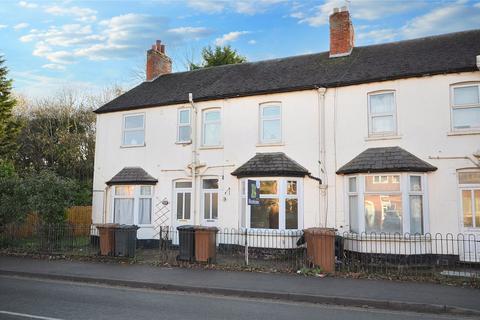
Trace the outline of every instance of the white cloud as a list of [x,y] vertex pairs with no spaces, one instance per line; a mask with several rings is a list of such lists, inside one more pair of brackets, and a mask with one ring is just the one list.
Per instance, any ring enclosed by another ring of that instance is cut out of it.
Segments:
[[256,40],[252,39],[253,40],[249,40],[248,43],[249,44],[254,45],[258,42]]
[[356,38],[361,42],[365,42],[372,43],[376,44],[377,43],[389,42],[393,40],[398,36],[398,32],[392,29],[386,28],[384,29],[374,29],[369,31],[365,31],[359,32]]
[[41,67],[43,68],[53,70],[62,71],[66,70],[66,67],[64,65],[51,63],[52,64],[45,64]]
[[248,34],[251,32],[247,31],[234,31],[223,35],[222,37],[215,39],[215,45],[222,46],[226,45],[228,43],[236,40],[242,35]]
[[235,1],[225,0],[188,0],[188,6],[202,12],[207,13],[220,13],[226,10],[230,10],[242,14],[252,15],[264,12],[274,5],[281,3],[287,2],[289,0],[239,0]]
[[201,38],[205,37],[211,34],[212,31],[210,29],[203,27],[180,27],[176,28],[168,29],[167,32],[168,33],[178,37],[179,36],[186,39],[192,39],[197,40]]
[[96,20],[97,11],[89,8],[84,8],[75,6],[71,7],[63,7],[55,5],[51,6],[45,8],[45,12],[57,16],[73,16],[78,21],[87,22],[91,22]]
[[8,27],[8,25],[0,24],[0,30]]
[[480,2],[479,2],[475,4],[474,7],[479,8],[480,8]]
[[234,8],[237,13],[252,15],[259,13],[265,12],[267,10],[272,6],[287,1],[285,0],[242,0],[238,1],[238,0],[234,2]]
[[203,12],[212,13],[218,13],[223,11],[228,4],[227,1],[211,0],[188,0],[187,3],[190,7]]
[[31,9],[39,7],[38,6],[38,4],[34,3],[30,3],[25,1],[22,1],[18,2],[18,4],[20,7]]
[[18,30],[26,28],[30,25],[29,24],[25,22],[21,22],[23,23],[16,24],[13,28],[16,30]]

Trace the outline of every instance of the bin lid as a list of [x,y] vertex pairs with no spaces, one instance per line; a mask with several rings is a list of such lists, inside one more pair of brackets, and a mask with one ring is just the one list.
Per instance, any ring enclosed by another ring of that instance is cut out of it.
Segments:
[[196,230],[203,231],[213,231],[217,232],[220,230],[216,227],[210,226],[194,226],[195,231]]
[[94,226],[98,228],[115,228],[119,226],[119,224],[115,223],[107,223],[103,224],[95,224]]
[[117,225],[116,229],[133,229],[137,230],[140,228],[136,225],[132,225],[120,224],[122,225]]
[[182,226],[178,226],[177,229],[178,230],[195,230],[195,226],[193,225],[180,225]]
[[314,227],[310,228],[304,229],[304,232],[308,234],[314,233],[323,234],[334,234],[336,230],[335,228],[329,228],[317,227]]

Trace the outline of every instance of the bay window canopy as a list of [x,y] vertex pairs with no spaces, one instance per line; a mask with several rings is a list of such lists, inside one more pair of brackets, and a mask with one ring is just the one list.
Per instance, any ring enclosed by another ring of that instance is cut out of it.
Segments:
[[290,158],[284,152],[275,152],[271,153],[258,153],[231,173],[238,178],[249,177],[304,177],[310,174],[308,170]]
[[158,180],[153,177],[149,174],[141,167],[125,167],[113,177],[105,183],[108,185],[133,185],[137,184],[146,185],[153,185],[157,184]]
[[369,148],[358,155],[349,162],[337,170],[337,174],[373,173],[388,172],[424,172],[437,171],[436,167],[426,162],[407,151],[397,146],[393,147],[387,147]]

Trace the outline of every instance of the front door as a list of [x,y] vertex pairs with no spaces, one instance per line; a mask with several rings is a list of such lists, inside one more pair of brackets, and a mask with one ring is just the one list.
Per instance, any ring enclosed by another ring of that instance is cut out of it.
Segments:
[[461,259],[465,261],[476,262],[480,262],[480,245],[477,244],[480,239],[480,171],[476,170],[470,170],[458,173],[460,193],[461,217],[461,229],[462,235],[459,236],[459,241],[458,245],[460,249]]
[[201,201],[201,205],[202,225],[207,226],[217,226],[217,224],[219,213],[219,179],[215,178],[202,179],[202,187],[201,194],[202,192]]

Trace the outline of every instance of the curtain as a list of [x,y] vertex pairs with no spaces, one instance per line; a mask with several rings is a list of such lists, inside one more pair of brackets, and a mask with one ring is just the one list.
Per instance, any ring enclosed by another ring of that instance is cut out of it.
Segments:
[[119,198],[114,200],[114,222],[116,223],[133,225],[134,223],[133,215],[134,203],[134,199],[132,198]]
[[141,224],[150,224],[151,222],[151,205],[152,199],[150,198],[140,198],[139,201],[139,219],[138,223]]

